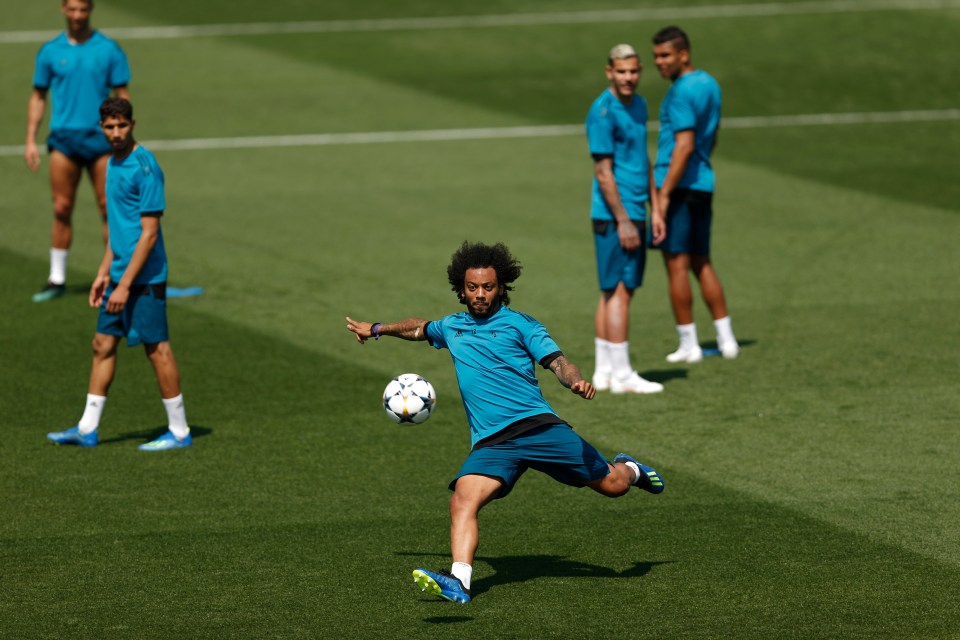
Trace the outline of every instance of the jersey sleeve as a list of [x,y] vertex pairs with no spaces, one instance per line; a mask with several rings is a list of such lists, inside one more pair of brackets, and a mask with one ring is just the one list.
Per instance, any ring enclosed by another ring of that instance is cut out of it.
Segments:
[[140,199],[139,211],[141,215],[148,214],[154,214],[165,211],[164,175],[156,162],[147,160],[141,164]]
[[543,361],[547,356],[553,355],[560,351],[559,347],[549,334],[544,326],[532,317],[520,314],[527,321],[521,328],[521,335],[525,347],[535,361],[539,363]]
[[52,76],[52,70],[47,60],[46,51],[47,47],[43,46],[37,53],[35,64],[35,70],[33,80],[33,86],[38,89],[45,91],[50,87]]
[[590,155],[613,155],[615,150],[614,141],[614,124],[613,119],[609,114],[606,106],[595,104],[588,114],[586,122],[586,130]]
[[443,333],[442,320],[438,321],[429,321],[426,326],[425,333],[429,344],[437,349],[447,348],[447,344]]
[[122,87],[129,85],[131,74],[126,54],[118,44],[114,43],[108,80],[111,88]]
[[696,124],[696,111],[694,105],[693,96],[688,92],[682,90],[682,87],[677,87],[678,89],[669,104],[669,115],[674,131],[681,131],[695,128]]

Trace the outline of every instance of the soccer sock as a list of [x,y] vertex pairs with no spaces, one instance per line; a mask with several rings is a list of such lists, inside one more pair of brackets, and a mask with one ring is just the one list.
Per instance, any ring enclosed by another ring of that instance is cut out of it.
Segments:
[[621,343],[608,343],[611,360],[612,371],[613,375],[622,380],[630,376],[633,371],[630,361],[629,350],[629,343],[626,341]]
[[80,434],[89,434],[97,429],[103,412],[107,397],[90,394],[87,394],[86,405],[82,416],[78,424]]
[[676,329],[679,337],[679,345],[680,349],[691,350],[699,346],[695,322],[690,324],[680,325],[676,325]]
[[716,329],[718,344],[736,343],[736,339],[732,330],[732,322],[729,315],[714,321],[715,330]]
[[599,375],[609,375],[612,370],[610,347],[610,343],[602,338],[595,337],[595,373]]
[[179,439],[183,439],[189,434],[190,430],[186,420],[182,393],[174,398],[162,400],[168,416],[168,420],[169,430]]
[[50,271],[48,281],[53,284],[61,285],[65,283],[67,266],[68,250],[62,249],[50,248]]
[[451,574],[460,580],[465,589],[469,590],[472,576],[472,566],[468,564],[460,562],[452,562]]
[[638,465],[631,461],[627,461],[623,463],[630,468],[634,472],[635,476],[631,484],[635,485],[641,476],[641,472]]

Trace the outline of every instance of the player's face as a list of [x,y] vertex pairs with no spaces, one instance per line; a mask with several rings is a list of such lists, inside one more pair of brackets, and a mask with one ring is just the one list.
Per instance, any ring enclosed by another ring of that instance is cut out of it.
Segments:
[[655,45],[653,51],[654,61],[661,76],[675,81],[679,76],[684,68],[689,64],[689,51],[686,49],[677,49],[673,41]]
[[100,123],[102,131],[108,140],[114,152],[122,155],[130,151],[134,143],[133,132],[135,122],[119,116],[112,116],[107,118]]
[[502,290],[498,282],[496,270],[490,267],[483,268],[471,268],[466,271],[463,294],[468,310],[473,317],[487,317],[499,311]]
[[612,64],[606,67],[606,75],[611,84],[612,89],[619,99],[624,100],[631,100],[636,91],[642,68],[638,58],[632,57],[630,58],[613,60]]
[[71,32],[82,32],[89,29],[90,15],[93,9],[92,3],[87,0],[63,0],[61,7],[61,11],[66,18],[68,27]]

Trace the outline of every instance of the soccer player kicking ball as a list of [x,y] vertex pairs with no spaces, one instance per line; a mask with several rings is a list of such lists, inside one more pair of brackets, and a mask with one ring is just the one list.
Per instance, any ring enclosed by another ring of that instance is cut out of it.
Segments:
[[450,350],[471,433],[472,450],[449,486],[453,493],[450,502],[452,566],[450,571],[413,570],[413,578],[422,590],[454,602],[469,602],[473,559],[479,543],[478,513],[484,505],[509,493],[521,475],[530,467],[574,487],[586,486],[608,497],[620,497],[634,485],[656,495],[664,490],[664,482],[656,470],[621,452],[610,462],[557,415],[543,397],[534,371],[535,362],[552,371],[561,384],[586,400],[594,398],[596,391],[591,383],[583,379],[578,368],[565,357],[544,326],[531,317],[509,308],[509,293],[522,268],[503,244],[464,243],[453,255],[447,270],[449,283],[466,310],[432,322],[417,317],[390,324],[362,322],[347,317],[347,327],[361,344],[372,337],[391,336],[412,341],[428,341],[434,348]]
[[155,372],[169,421],[169,430],[158,438],[140,446],[139,450],[158,451],[189,447],[192,442],[180,389],[179,372],[168,338],[166,303],[167,262],[160,222],[165,207],[164,176],[152,153],[137,143],[132,135],[135,124],[131,102],[121,98],[109,98],[100,106],[101,128],[114,150],[107,167],[106,187],[109,242],[89,295],[89,304],[100,309],[96,334],[93,341],[94,356],[85,410],[77,426],[62,432],[49,433],[47,437],[57,443],[92,447],[98,444],[97,430],[116,367],[117,348],[122,337],[126,337],[128,346],[142,344]]

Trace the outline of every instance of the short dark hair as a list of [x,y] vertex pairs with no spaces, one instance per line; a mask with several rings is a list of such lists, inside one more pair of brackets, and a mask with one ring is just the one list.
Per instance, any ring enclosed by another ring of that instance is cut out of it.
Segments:
[[132,122],[133,118],[133,106],[129,101],[123,98],[115,97],[109,97],[101,105],[99,110],[100,114],[100,121],[102,122],[111,117],[125,118],[127,120]]
[[498,284],[503,287],[504,291],[500,298],[502,305],[509,305],[509,292],[513,289],[510,285],[521,276],[522,266],[512,255],[507,247],[501,243],[490,245],[465,241],[453,255],[447,270],[449,283],[463,304],[467,304],[461,295],[465,285],[465,276],[468,269],[475,268],[493,268],[497,275]]
[[652,40],[654,45],[658,45],[666,43],[672,43],[677,50],[690,50],[691,46],[688,36],[681,28],[671,25],[661,29],[654,35]]

